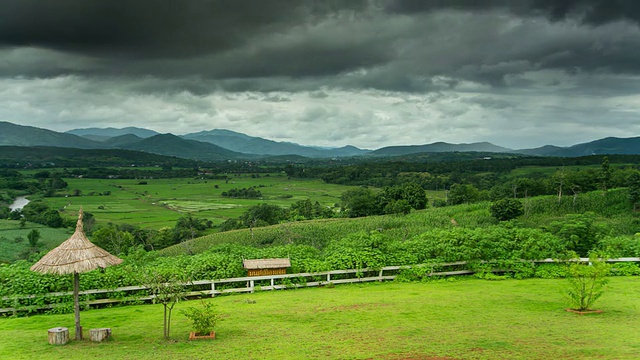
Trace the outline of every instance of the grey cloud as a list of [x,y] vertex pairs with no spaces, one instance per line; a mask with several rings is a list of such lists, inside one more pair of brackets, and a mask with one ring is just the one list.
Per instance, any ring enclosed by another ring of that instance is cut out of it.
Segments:
[[386,5],[386,11],[407,14],[413,14],[423,12],[431,12],[443,9],[452,9],[468,11],[488,11],[497,9],[509,11],[517,15],[530,16],[544,16],[554,21],[558,21],[570,18],[577,18],[584,22],[597,25],[618,20],[640,21],[640,3],[634,0],[617,0],[611,1],[601,0],[471,0],[393,0]]
[[481,106],[485,108],[500,110],[515,107],[516,105],[508,101],[489,96],[477,96],[467,101],[467,102],[476,104]]
[[288,97],[275,94],[277,95],[270,95],[263,99],[264,101],[273,102],[287,102],[292,101]]

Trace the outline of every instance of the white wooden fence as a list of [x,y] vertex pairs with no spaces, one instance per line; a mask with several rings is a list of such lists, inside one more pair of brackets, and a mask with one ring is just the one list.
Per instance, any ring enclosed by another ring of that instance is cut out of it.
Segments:
[[[304,273],[245,277],[210,280],[199,280],[183,284],[186,288],[202,288],[198,290],[193,290],[187,293],[186,297],[207,296],[213,296],[230,293],[239,293],[269,290],[323,286],[330,284],[356,283],[377,281],[394,280],[398,270],[414,268],[443,268],[468,265],[466,261],[459,262],[397,266],[389,266],[378,269],[360,269],[336,270],[313,273]],[[125,302],[144,302],[153,300],[153,295],[139,296],[132,295],[119,298],[109,297],[99,299],[84,301],[83,306],[95,306]],[[111,289],[98,289],[79,291],[79,295],[118,294],[149,290],[144,286],[128,286]],[[53,304],[21,306],[5,308],[0,308],[0,314],[10,313],[15,314],[20,311],[35,311],[52,309],[57,307],[68,306],[68,304],[53,303]],[[22,296],[2,297],[2,301],[18,301],[22,299],[45,298],[52,298],[64,296],[71,296],[73,292],[54,292],[52,293]],[[445,276],[468,275],[476,272],[472,270],[455,270],[451,271],[428,272],[427,276]],[[640,262],[640,258],[618,258],[616,259],[608,259],[607,262]],[[560,261],[552,259],[530,261],[524,260],[522,262],[541,263],[556,263]],[[589,262],[589,258],[580,258],[579,262]],[[345,275],[356,277],[339,278]],[[243,285],[238,288],[234,285]]]

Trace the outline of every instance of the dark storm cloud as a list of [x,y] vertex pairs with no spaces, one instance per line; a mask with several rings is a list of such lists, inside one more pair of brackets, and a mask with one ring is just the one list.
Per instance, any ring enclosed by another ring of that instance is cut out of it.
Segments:
[[177,58],[223,51],[240,45],[260,32],[281,30],[294,24],[309,21],[317,12],[330,11],[331,8],[310,7],[307,3],[294,0],[268,1],[179,1],[157,0],[101,1],[69,0],[43,1],[34,0],[4,0],[0,5],[0,42],[6,46],[31,46],[123,57],[158,57]]
[[522,74],[551,68],[579,75],[597,72],[640,74],[640,30],[636,23],[614,20],[640,20],[640,1],[604,0],[553,1],[549,0],[435,0],[309,1],[292,0],[266,1],[168,1],[3,0],[0,8],[0,76],[53,77],[70,74],[98,78],[140,78],[169,79],[168,83],[145,81],[140,86],[143,91],[188,91],[198,95],[219,91],[291,91],[315,91],[324,87],[339,89],[375,89],[414,93],[458,89],[471,81],[493,87],[527,87],[535,84],[535,78],[523,79]]
[[545,16],[552,20],[557,21],[572,17],[576,17],[587,23],[598,25],[613,21],[626,19],[636,22],[640,21],[640,2],[633,0],[397,0],[388,2],[387,10],[398,13],[411,14],[434,11],[447,8],[452,9],[478,11],[497,9],[505,9],[517,15],[530,16]]

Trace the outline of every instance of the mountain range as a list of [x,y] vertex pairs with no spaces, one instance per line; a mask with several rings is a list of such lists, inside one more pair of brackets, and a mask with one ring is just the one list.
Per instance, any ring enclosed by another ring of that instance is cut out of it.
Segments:
[[123,149],[204,161],[215,161],[235,159],[251,159],[261,157],[280,157],[287,156],[313,158],[329,158],[363,156],[372,157],[391,157],[422,153],[445,152],[479,152],[510,153],[534,156],[575,157],[590,155],[615,154],[640,154],[640,137],[622,138],[610,137],[566,147],[550,145],[532,149],[509,149],[486,142],[463,144],[454,144],[442,142],[420,145],[394,146],[384,147],[374,150],[359,149],[353,146],[326,148],[307,146],[289,142],[279,142],[223,129],[197,132],[179,136],[168,133],[162,134],[144,128],[130,127],[120,129],[112,128],[95,128],[75,129],[62,133],[35,127],[19,125],[0,121],[0,146],[21,146],[25,147],[40,146],[88,149]]

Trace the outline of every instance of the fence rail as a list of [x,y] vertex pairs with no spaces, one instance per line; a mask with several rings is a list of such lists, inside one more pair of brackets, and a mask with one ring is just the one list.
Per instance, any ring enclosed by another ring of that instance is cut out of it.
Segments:
[[[392,280],[396,278],[395,273],[401,270],[415,268],[435,267],[442,268],[468,265],[466,261],[457,262],[396,266],[389,266],[378,269],[365,268],[361,269],[335,270],[312,273],[303,273],[244,277],[210,280],[198,280],[183,284],[186,288],[201,287],[207,287],[207,290],[194,290],[187,293],[187,297],[202,296],[213,296],[230,293],[252,293],[257,290],[277,290],[291,288],[299,288],[321,286],[332,284],[359,283],[366,282]],[[89,300],[82,302],[87,306],[92,306],[134,301],[144,302],[153,300],[153,295],[145,296],[132,296],[121,298],[109,298]],[[0,308],[0,315],[10,313],[15,314],[20,311],[33,311],[46,310],[66,306],[65,302],[41,305],[33,305],[18,307]],[[80,291],[78,295],[90,295],[120,293],[148,290],[146,286],[128,286],[112,289],[95,289]],[[22,299],[45,298],[53,298],[73,295],[73,292],[53,292],[44,294],[2,297],[2,301],[18,301]],[[472,270],[454,270],[448,271],[431,272],[426,276],[446,276],[469,275],[476,272]],[[607,259],[607,262],[640,262],[640,258],[628,258]],[[523,262],[538,263],[557,263],[566,261],[550,259],[542,260],[522,260]],[[235,284],[244,284],[244,286],[226,288],[225,284]],[[589,258],[581,258],[569,261],[589,262]],[[344,278],[332,278],[332,276],[351,275],[356,277]],[[294,283],[289,279],[300,280]],[[223,288],[216,288],[217,284]],[[491,263],[484,260],[483,263]],[[260,285],[266,282],[268,285]],[[279,280],[280,284],[275,283]]]

